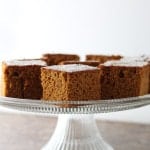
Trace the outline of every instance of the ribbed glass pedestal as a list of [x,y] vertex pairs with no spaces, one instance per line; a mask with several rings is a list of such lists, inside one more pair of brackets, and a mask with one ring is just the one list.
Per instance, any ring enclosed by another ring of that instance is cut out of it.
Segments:
[[138,108],[139,107],[145,106],[150,104],[150,94],[143,96],[129,98],[117,99],[108,100],[84,101],[52,101],[48,102],[40,100],[21,99],[4,97],[0,97],[0,105],[7,108],[21,111],[25,112],[38,114],[42,115],[47,114],[45,115],[57,114],[59,115],[58,122],[55,130],[49,142],[44,146],[42,150],[113,150],[113,148],[106,143],[101,136],[94,119],[92,114],[99,113],[107,113],[116,111],[120,111]]
[[44,146],[42,150],[113,150],[113,148],[106,143],[101,136],[96,124],[95,120],[93,116],[94,115],[59,115],[59,116],[56,128],[49,142]]

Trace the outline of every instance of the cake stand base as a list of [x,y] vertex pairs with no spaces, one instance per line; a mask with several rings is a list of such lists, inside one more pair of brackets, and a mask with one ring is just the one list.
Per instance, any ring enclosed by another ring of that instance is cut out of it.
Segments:
[[55,130],[50,140],[42,149],[43,150],[113,150],[113,148],[106,143],[101,136],[98,129],[94,118],[93,115],[72,115],[74,114],[69,115],[65,114],[66,115],[59,115],[57,125]]

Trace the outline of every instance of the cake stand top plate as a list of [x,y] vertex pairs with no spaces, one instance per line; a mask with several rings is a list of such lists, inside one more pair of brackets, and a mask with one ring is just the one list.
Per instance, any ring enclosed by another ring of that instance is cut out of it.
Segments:
[[132,109],[148,105],[150,104],[150,94],[148,95],[146,95],[137,97],[118,99],[106,100],[86,101],[49,101],[51,102],[41,100],[37,100],[21,99],[16,98],[4,97],[0,96],[0,105],[4,107],[21,111],[38,113],[43,114],[41,113],[48,114],[85,114],[104,113],[113,112],[117,111],[121,111],[125,110]]

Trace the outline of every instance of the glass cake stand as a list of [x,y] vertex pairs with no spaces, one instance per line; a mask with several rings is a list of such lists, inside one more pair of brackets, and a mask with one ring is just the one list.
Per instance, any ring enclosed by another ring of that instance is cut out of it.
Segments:
[[4,97],[0,97],[0,105],[8,108],[28,112],[32,112],[40,114],[59,114],[57,125],[55,130],[51,138],[47,144],[41,150],[114,150],[111,146],[105,142],[100,134],[93,116],[93,114],[100,113],[105,113],[132,109],[144,106],[150,104],[150,95],[146,95],[144,96],[136,97],[120,99],[107,100],[87,101],[70,101],[66,102],[62,101],[55,101],[47,102],[39,100],[34,100],[20,99]]

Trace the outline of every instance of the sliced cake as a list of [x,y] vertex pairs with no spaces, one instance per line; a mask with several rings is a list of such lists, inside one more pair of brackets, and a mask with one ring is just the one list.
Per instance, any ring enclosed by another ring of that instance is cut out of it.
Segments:
[[103,63],[107,61],[114,60],[119,60],[123,57],[119,55],[95,55],[89,54],[91,55],[86,55],[86,60],[89,61],[93,61],[91,60],[96,61],[100,61],[98,62]]
[[[120,60],[127,61],[132,61],[135,62],[133,61],[140,62],[147,62],[149,66],[149,73],[150,71],[150,56],[146,55],[141,55],[143,56],[133,57],[125,57],[122,59]],[[148,82],[149,88],[149,94],[150,92],[150,74],[149,77],[149,84]]]
[[18,60],[6,61],[2,63],[2,67],[3,79],[2,83],[3,85],[3,93],[2,91],[3,96],[10,97],[21,98],[36,99],[40,99],[42,95],[41,76],[41,67],[46,66],[46,64],[44,61],[38,60],[29,59],[25,60]]
[[96,55],[88,54],[90,55],[86,55],[86,60],[89,61],[100,61],[98,62],[103,63],[107,61],[114,60],[119,60],[123,57],[119,55],[98,55],[94,54]]
[[73,64],[69,65],[57,65],[45,67],[41,69],[41,75],[43,90],[43,99],[46,100],[72,100],[96,100],[100,99],[100,84],[98,84],[100,80],[100,72],[98,68],[85,65],[76,64]]
[[99,65],[99,67],[101,70],[101,78],[100,82],[101,88],[101,99],[109,99],[120,98],[133,97],[147,94],[148,93],[149,73],[149,67],[147,62],[131,61],[125,61],[122,60],[118,61],[109,61],[103,64]]
[[[148,62],[149,68],[149,73],[150,71],[150,56],[146,58],[145,61]],[[149,94],[150,92],[150,73],[149,75]]]
[[71,60],[75,61],[79,61],[80,57],[78,55],[72,54],[52,54],[46,53],[48,54],[43,54],[42,59],[42,60],[46,61],[47,65],[50,65],[48,66],[52,65],[56,65],[63,61],[70,61]]
[[99,61],[64,61],[58,64],[60,64],[60,65],[73,64],[80,64],[87,65],[91,66],[96,67],[100,64]]

